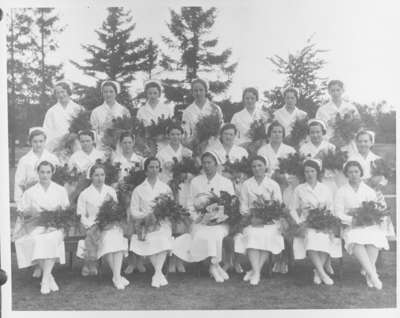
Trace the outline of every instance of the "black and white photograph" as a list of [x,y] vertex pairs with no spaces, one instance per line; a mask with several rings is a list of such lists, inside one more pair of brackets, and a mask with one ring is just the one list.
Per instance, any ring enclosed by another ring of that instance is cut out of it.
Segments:
[[4,114],[4,188],[3,212],[1,216],[1,275],[3,308],[2,317],[24,312],[143,311],[166,315],[182,310],[238,310],[264,311],[268,315],[278,310],[362,309],[367,316],[370,309],[387,309],[384,317],[395,317],[398,308],[397,281],[396,110],[400,106],[399,59],[400,2],[392,0],[283,1],[81,1],[4,1],[2,23],[4,49],[1,95]]

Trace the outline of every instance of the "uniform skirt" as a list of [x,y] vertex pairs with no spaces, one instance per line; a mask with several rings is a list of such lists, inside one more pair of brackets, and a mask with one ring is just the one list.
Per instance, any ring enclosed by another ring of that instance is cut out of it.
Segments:
[[61,264],[65,264],[65,254],[64,235],[62,230],[50,230],[41,226],[39,226],[34,228],[31,232],[15,240],[15,245],[18,267],[21,268],[25,268],[36,264],[38,260],[47,259],[54,259]]
[[235,236],[235,252],[238,253],[245,254],[247,249],[253,249],[271,252],[271,253],[275,254],[279,254],[284,248],[284,239],[279,229],[279,224],[271,224],[258,227],[252,226],[248,226],[242,231],[244,232]]
[[388,241],[386,237],[386,234],[379,225],[374,225],[372,226],[348,228],[343,231],[343,238],[345,242],[345,247],[349,254],[353,253],[354,244],[367,245],[372,245],[379,249],[383,249],[388,250],[389,246]]
[[333,258],[338,258],[342,257],[342,248],[341,239],[333,236],[333,235],[312,229],[306,229],[305,238],[295,237],[293,241],[293,247],[294,259],[304,259],[306,256],[306,251],[312,250],[313,251],[325,252]]
[[188,234],[183,234],[174,240],[172,253],[186,262],[198,262],[204,260],[209,257],[215,257],[219,263],[222,259],[222,251],[223,239],[228,235],[229,231],[228,226],[223,224],[219,225],[211,225],[211,226],[200,224],[195,224],[192,229],[192,232]]

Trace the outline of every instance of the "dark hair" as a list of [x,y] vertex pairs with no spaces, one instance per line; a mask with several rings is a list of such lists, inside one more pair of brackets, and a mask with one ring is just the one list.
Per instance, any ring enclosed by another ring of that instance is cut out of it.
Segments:
[[325,135],[326,135],[326,130],[321,123],[317,122],[318,121],[315,121],[311,122],[308,126],[308,134],[310,134],[310,128],[313,126],[320,126],[322,130],[322,134]]
[[168,135],[172,130],[178,130],[183,134],[184,134],[184,130],[181,125],[177,123],[174,123],[168,126],[166,131]]
[[91,137],[91,138],[94,142],[95,138],[93,131],[88,130],[84,130],[79,132],[78,133],[79,138],[83,135]]
[[329,90],[332,86],[337,85],[342,89],[344,89],[344,83],[342,81],[338,80],[331,80],[330,82],[329,80],[328,87]]
[[42,135],[43,135],[46,141],[47,138],[46,133],[44,131],[37,129],[36,129],[32,131],[31,132],[29,135],[29,142],[31,142],[33,138],[37,136]]
[[208,92],[206,80],[205,82],[203,79],[197,78],[195,79],[191,82],[191,89],[193,90],[194,85],[197,83],[199,83],[204,87],[206,95]]
[[372,141],[370,142],[374,142],[374,137],[371,135],[372,134],[364,129],[363,129],[359,131],[358,131],[355,137],[355,140],[358,141],[359,137],[359,136],[364,135],[368,135],[370,140]]
[[146,84],[145,85],[144,90],[146,94],[148,92],[146,91],[150,88],[156,88],[161,96],[161,91],[162,89],[160,85],[158,83],[154,82],[150,82]]
[[320,167],[317,162],[313,161],[315,160],[306,159],[303,164],[303,174],[305,174],[305,169],[306,167],[310,167],[316,170],[317,172],[317,179],[320,180],[321,174],[322,172]]
[[263,162],[266,167],[267,165],[267,161],[263,156],[257,155],[253,157],[250,160],[250,164],[252,165],[254,161],[259,161]]
[[256,96],[256,101],[260,100],[259,99],[259,94],[257,89],[253,87],[248,87],[244,89],[242,95],[242,101],[244,101],[245,94],[247,93],[251,93]]
[[39,172],[40,168],[43,166],[50,166],[51,168],[52,173],[54,173],[55,169],[55,166],[50,162],[46,160],[42,161],[38,164],[38,165],[36,169],[37,169],[37,172]]
[[233,129],[236,136],[237,133],[237,129],[235,125],[231,123],[227,123],[223,125],[220,130],[220,136],[222,136],[223,132],[227,130]]
[[351,167],[355,167],[359,168],[359,169],[361,173],[361,177],[363,177],[364,173],[363,169],[361,165],[358,161],[352,160],[350,161],[348,161],[344,166],[343,171],[346,177],[347,177],[347,173],[349,168]]
[[204,158],[209,157],[210,159],[211,157],[217,166],[218,164],[218,159],[216,157],[216,155],[215,155],[210,152],[206,152],[202,154],[201,158],[201,162],[203,162]]
[[152,156],[147,158],[146,158],[144,162],[144,170],[146,173],[149,165],[152,161],[157,161],[159,165],[160,169],[161,172],[161,163],[159,159],[156,157]]
[[269,139],[270,138],[272,133],[272,129],[275,127],[281,127],[283,132],[283,138],[285,138],[285,128],[282,124],[275,120],[275,121],[272,122],[269,126],[267,130],[267,139]]
[[124,138],[128,137],[132,138],[133,142],[135,141],[135,135],[129,131],[123,131],[120,136],[119,140],[120,144],[122,142]]
[[58,86],[62,88],[67,91],[67,93],[70,97],[72,93],[72,90],[69,84],[65,82],[59,82],[54,86],[56,87]]
[[295,88],[291,87],[290,87],[286,89],[285,89],[283,93],[283,96],[286,97],[286,94],[290,92],[294,93],[295,96],[297,101],[298,101],[299,97],[298,92]]
[[96,163],[90,168],[89,172],[89,176],[91,179],[94,173],[97,169],[103,169],[103,170],[105,174],[105,168],[104,164],[100,163]]
[[116,94],[118,94],[118,89],[116,85],[116,84],[110,81],[105,81],[103,85],[102,84],[101,89],[103,92],[103,88],[106,86],[108,86],[113,88]]

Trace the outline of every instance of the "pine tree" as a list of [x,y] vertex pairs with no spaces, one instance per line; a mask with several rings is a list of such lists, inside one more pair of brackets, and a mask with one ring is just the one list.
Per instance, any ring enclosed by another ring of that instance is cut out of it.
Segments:
[[162,66],[167,70],[182,75],[181,78],[168,78],[164,80],[166,98],[181,103],[186,103],[190,102],[190,98],[189,83],[195,78],[210,74],[210,91],[216,94],[223,93],[229,86],[232,80],[231,78],[236,68],[237,63],[228,63],[232,53],[231,49],[226,49],[218,53],[216,49],[218,42],[218,38],[210,35],[213,26],[217,17],[217,11],[214,7],[205,10],[201,7],[182,7],[179,13],[170,9],[171,21],[167,25],[172,35],[171,37],[162,36],[164,43],[170,48],[170,54],[164,54],[162,62]]
[[100,29],[95,31],[100,41],[100,45],[90,44],[81,47],[89,53],[90,58],[85,59],[85,64],[80,64],[71,60],[71,63],[81,70],[87,75],[96,79],[97,82],[96,89],[87,86],[76,84],[77,90],[81,104],[91,109],[97,106],[102,102],[102,98],[99,89],[101,81],[108,79],[116,81],[121,85],[121,93],[118,98],[119,102],[125,106],[132,108],[131,96],[128,91],[129,85],[135,78],[134,74],[141,71],[145,70],[146,65],[145,61],[146,55],[146,50],[145,39],[141,38],[131,40],[132,33],[137,25],[132,22],[133,18],[130,11],[120,7],[107,8],[108,14]]
[[[312,38],[307,40],[307,45],[298,52],[294,54],[289,54],[287,59],[281,57],[277,55],[267,58],[271,62],[276,66],[278,73],[283,75],[287,78],[284,87],[292,86],[300,90],[300,97],[297,106],[307,112],[310,117],[313,118],[318,108],[324,101],[324,91],[327,85],[327,79],[319,76],[319,73],[326,63],[326,61],[318,56],[326,50],[317,49],[315,44],[311,43]],[[271,90],[264,92],[265,97],[269,98],[273,108],[281,108],[284,104],[284,98],[282,94],[283,87],[276,87]]]

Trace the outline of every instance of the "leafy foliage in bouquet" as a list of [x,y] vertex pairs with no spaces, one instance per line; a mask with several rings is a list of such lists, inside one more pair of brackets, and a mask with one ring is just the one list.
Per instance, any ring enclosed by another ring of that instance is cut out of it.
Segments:
[[243,156],[241,160],[234,160],[236,161],[232,162],[229,160],[224,163],[223,168],[223,172],[227,173],[231,176],[233,180],[231,181],[236,181],[240,180],[243,175],[246,178],[252,177],[251,160]]
[[72,133],[79,133],[79,131],[90,130],[94,129],[92,128],[90,121],[90,116],[91,112],[86,110],[81,110],[77,115],[73,117],[70,123],[69,132]]
[[96,162],[98,164],[103,164],[103,165],[105,169],[105,184],[110,185],[111,185],[118,182],[119,178],[119,174],[121,169],[120,165],[122,164],[118,163],[113,164],[110,158],[104,161],[100,160],[102,159],[97,159]]
[[326,152],[323,151],[318,154],[317,153],[317,158],[319,158],[322,162],[322,167],[326,170],[334,170],[341,171],[344,165],[348,158],[348,154],[346,151],[342,151],[339,149],[333,150],[335,151],[329,150]]
[[200,173],[201,168],[197,162],[193,157],[183,157],[180,162],[175,156],[173,159],[173,164],[171,170],[172,174],[172,178],[169,183],[170,186],[174,193],[180,190],[179,185],[186,180],[188,174],[191,174],[195,176]]
[[147,240],[146,239],[147,234],[156,231],[159,227],[159,223],[156,219],[155,214],[151,213],[146,216],[145,217],[135,221],[135,231],[137,234],[139,240],[143,241]]
[[360,118],[356,115],[354,111],[345,113],[343,117],[338,113],[336,116],[335,121],[333,125],[334,132],[333,141],[337,147],[346,145],[350,143],[354,139],[356,134],[361,128],[363,123]]
[[247,137],[252,141],[250,142],[255,142],[265,140],[267,139],[266,125],[266,121],[262,119],[258,119],[258,120],[253,121],[250,126],[248,133],[247,131]]
[[253,204],[253,206],[250,210],[250,215],[249,213],[250,221],[249,219],[250,224],[255,225],[266,225],[271,224],[282,219],[287,219],[288,217],[287,208],[286,210],[285,204],[275,200],[267,200],[260,195],[259,195],[257,199]]
[[375,225],[379,225],[383,221],[383,217],[390,216],[390,211],[383,205],[374,201],[362,201],[362,206],[351,211],[348,214],[353,217],[352,222],[352,226],[357,227],[363,227]]
[[167,117],[166,119],[164,115],[160,116],[157,121],[156,123],[153,119],[150,124],[146,129],[146,134],[149,138],[153,138],[154,139],[160,136],[165,136],[167,132],[168,127],[172,125],[178,123],[172,118]]
[[209,138],[218,136],[222,124],[220,116],[218,112],[216,111],[215,111],[208,115],[202,116],[196,124],[194,136],[195,136],[196,143],[201,143],[209,140]]
[[296,120],[293,124],[292,130],[290,134],[285,138],[285,143],[293,147],[298,148],[301,142],[306,139],[306,138],[308,134],[308,117],[306,116],[305,118],[297,119]]
[[297,153],[291,154],[290,153],[287,157],[283,158],[278,158],[279,164],[279,172],[282,174],[287,173],[287,174],[296,176],[300,178],[302,178],[303,174],[303,164],[302,164],[305,159],[305,157],[296,152]]
[[118,184],[117,193],[120,199],[119,201],[123,203],[127,209],[133,190],[139,185],[145,181],[146,177],[145,171],[140,168],[138,163],[136,166],[129,169],[128,174],[122,178],[122,179]]
[[325,206],[320,208],[316,208],[309,210],[306,220],[306,226],[320,232],[331,233],[337,235],[340,233],[341,221],[338,217],[334,216]]
[[80,220],[80,216],[76,215],[76,209],[72,206],[64,209],[61,208],[51,211],[48,210],[40,212],[40,214],[31,220],[38,226],[42,226],[46,228],[50,228],[63,229],[67,233],[71,227],[75,227],[79,224]]
[[393,181],[395,178],[396,171],[387,164],[386,161],[380,158],[372,162],[371,163],[371,175],[374,176],[383,176],[387,179]]
[[75,167],[74,166],[71,170],[68,165],[68,164],[63,165],[65,166],[56,166],[55,172],[52,176],[52,181],[58,183],[58,184],[63,186],[67,183],[72,183],[77,182],[81,179],[83,174],[78,172],[77,168]]
[[126,221],[126,209],[120,204],[112,199],[104,201],[100,207],[95,221],[100,230],[105,230],[108,226],[122,223]]

